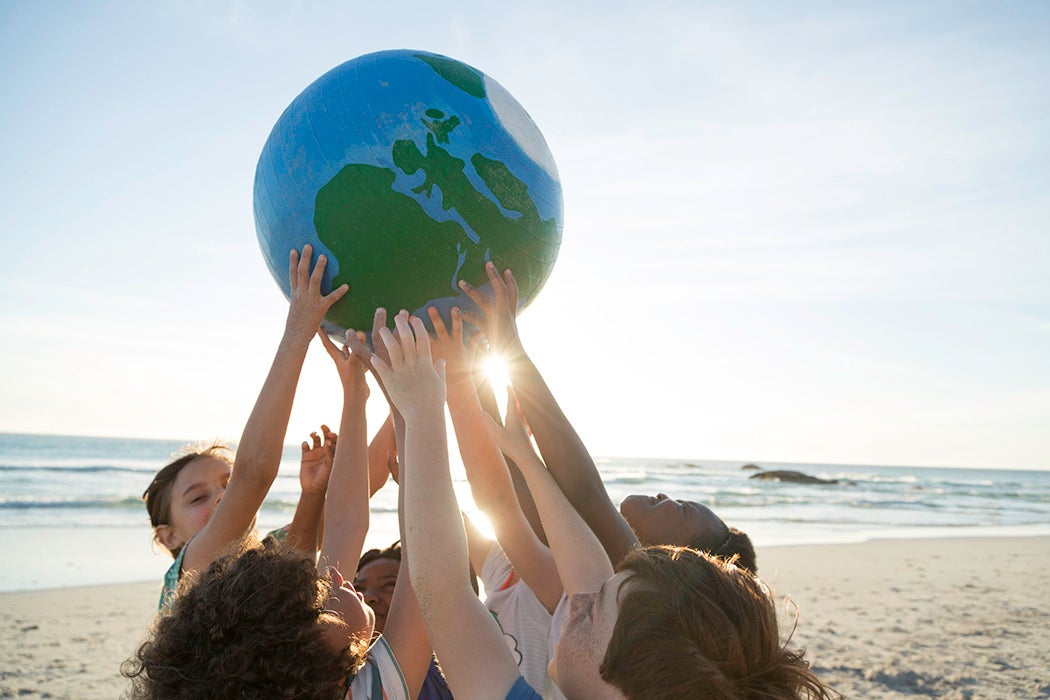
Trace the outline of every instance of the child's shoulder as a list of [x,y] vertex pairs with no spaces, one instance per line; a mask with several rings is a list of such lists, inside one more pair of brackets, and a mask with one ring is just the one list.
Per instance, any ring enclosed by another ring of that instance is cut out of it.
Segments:
[[165,574],[158,609],[159,611],[163,611],[171,602],[175,597],[177,590],[179,579],[181,578],[183,558],[187,548],[185,544],[180,550],[174,561]]
[[365,663],[355,676],[346,695],[346,700],[414,700],[409,697],[407,684],[400,667],[389,645],[384,638],[380,635],[369,649]]

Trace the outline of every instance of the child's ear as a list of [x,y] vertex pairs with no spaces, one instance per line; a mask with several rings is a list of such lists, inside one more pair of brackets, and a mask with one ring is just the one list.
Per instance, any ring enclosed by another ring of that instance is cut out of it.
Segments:
[[162,545],[170,551],[174,551],[182,544],[175,535],[170,525],[159,525],[154,528],[154,535],[156,540]]

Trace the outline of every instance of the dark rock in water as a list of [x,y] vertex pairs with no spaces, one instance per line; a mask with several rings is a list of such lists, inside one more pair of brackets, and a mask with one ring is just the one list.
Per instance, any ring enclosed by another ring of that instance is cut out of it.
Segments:
[[743,470],[757,470],[761,469],[759,466],[752,463],[751,463],[743,465],[740,469]]
[[796,471],[786,470],[772,470],[752,475],[749,479],[771,480],[791,483],[814,484],[837,484],[839,480],[828,480],[819,478]]

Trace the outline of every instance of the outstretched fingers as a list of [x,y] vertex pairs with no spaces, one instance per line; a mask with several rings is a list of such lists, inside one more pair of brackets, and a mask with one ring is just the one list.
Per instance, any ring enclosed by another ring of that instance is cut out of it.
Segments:
[[427,312],[435,332],[436,339],[442,344],[448,342],[449,338],[449,331],[436,307],[431,306],[427,308]]
[[365,343],[365,337],[363,332],[348,329],[345,334],[346,342],[345,346],[364,367],[370,366],[373,355]]
[[485,264],[486,275],[492,288],[493,296],[493,304],[496,310],[501,316],[507,312],[507,296],[505,283],[494,264],[490,261]]
[[459,288],[476,304],[483,314],[487,315],[488,310],[491,306],[491,300],[485,295],[465,280],[460,279],[458,283]]
[[290,287],[293,294],[298,288],[298,277],[297,273],[299,262],[299,251],[293,247],[289,254],[289,270],[288,275]]
[[380,329],[386,327],[387,321],[387,313],[386,309],[382,307],[378,307],[375,312],[373,321],[372,334],[372,342],[375,354],[385,360],[388,358],[387,350],[379,332]]
[[415,316],[411,316],[409,321],[414,332],[415,336],[415,347],[417,358],[421,361],[429,363],[432,362],[432,358],[430,346],[430,338],[427,332],[424,322],[419,318]]
[[345,360],[349,358],[349,350],[346,344],[341,348],[334,343],[332,341],[324,330],[318,330],[317,334],[319,337],[325,349],[331,358],[336,361]]
[[295,270],[296,288],[301,289],[307,289],[310,282],[310,269],[313,250],[311,244],[306,244],[303,248],[302,253],[298,259],[298,263]]
[[389,366],[392,370],[399,370],[404,364],[404,355],[400,344],[390,329],[384,326],[377,331],[386,351],[386,358],[380,357],[377,352],[373,358],[373,365],[378,360]]
[[519,289],[515,277],[509,268],[503,271],[503,278],[506,290],[507,303],[512,313],[517,313],[519,298]]

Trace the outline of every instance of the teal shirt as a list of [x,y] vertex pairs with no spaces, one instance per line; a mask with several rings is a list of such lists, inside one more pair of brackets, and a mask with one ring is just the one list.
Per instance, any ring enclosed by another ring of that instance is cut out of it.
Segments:
[[173,563],[167,571],[164,577],[158,610],[162,612],[167,608],[174,599],[181,574],[182,563],[187,547],[184,545]]

